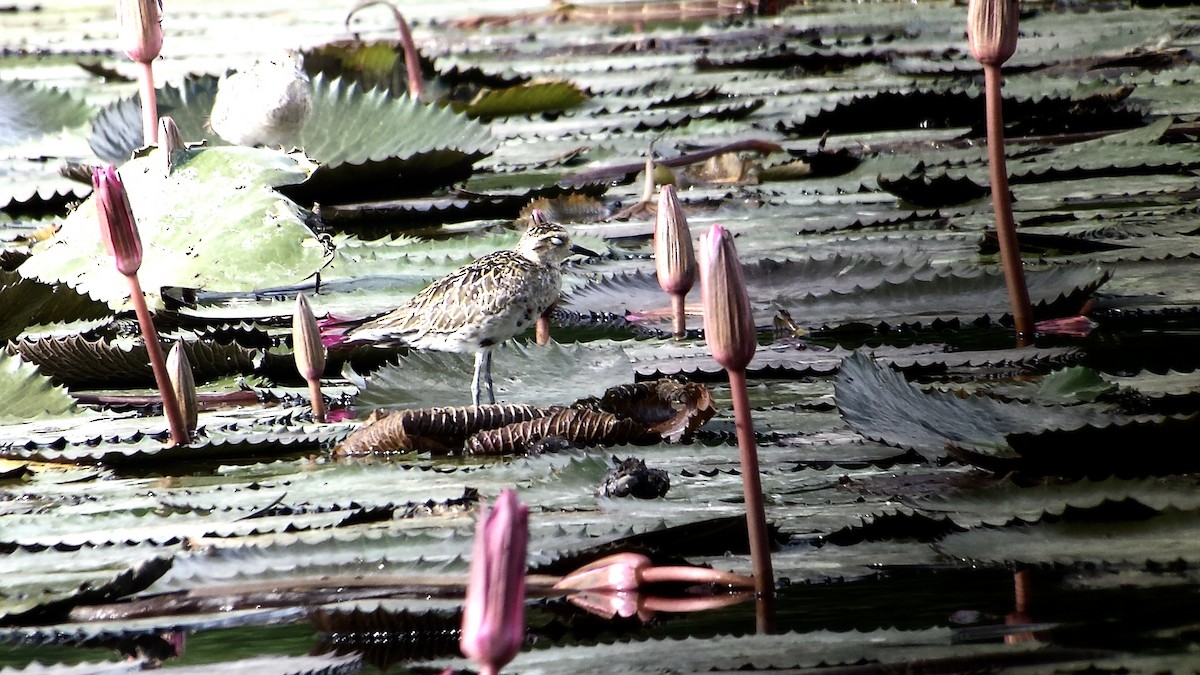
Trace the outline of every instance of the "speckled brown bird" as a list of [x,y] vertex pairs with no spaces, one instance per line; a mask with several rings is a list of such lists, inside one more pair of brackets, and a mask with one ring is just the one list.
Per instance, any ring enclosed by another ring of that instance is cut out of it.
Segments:
[[572,254],[597,255],[571,243],[568,232],[560,225],[546,222],[540,211],[535,211],[532,223],[512,250],[497,251],[476,260],[429,285],[403,306],[346,332],[346,338],[352,342],[371,342],[381,345],[405,345],[420,349],[476,354],[471,401],[476,405],[495,402],[491,374],[491,354],[499,344],[522,333],[559,299],[561,288],[561,263]]

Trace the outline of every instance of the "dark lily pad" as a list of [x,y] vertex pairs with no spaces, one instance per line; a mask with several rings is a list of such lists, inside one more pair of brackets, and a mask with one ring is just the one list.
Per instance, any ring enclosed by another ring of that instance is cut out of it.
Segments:
[[1122,455],[1137,438],[1159,438],[1161,444],[1148,446],[1170,448],[1194,430],[1197,417],[1181,418],[1124,415],[1102,407],[1047,405],[1007,402],[978,395],[962,397],[948,392],[923,392],[888,367],[878,364],[862,351],[844,360],[835,385],[838,409],[851,427],[870,439],[916,450],[931,460],[943,457],[948,450],[955,456],[987,468],[1071,475],[1141,475],[1158,473],[1170,467],[1186,471],[1200,463],[1195,456],[1168,451],[1141,456],[1136,464],[1121,460]]
[[[901,129],[945,129],[968,127],[974,137],[984,134],[983,95],[979,90],[938,90],[919,89],[915,91],[886,91],[859,96],[837,106],[793,123],[779,122],[779,130],[794,136],[811,137],[829,133],[838,134]],[[1035,99],[1004,98],[1003,112],[1008,136],[1042,135],[1131,128],[1143,124],[1145,112],[1125,100],[1133,90],[1127,87],[1091,93],[1079,99],[1049,96]]]
[[0,147],[14,145],[43,135],[60,131],[67,128],[80,126],[87,121],[90,109],[87,104],[65,92],[38,86],[31,82],[7,79],[0,81]]
[[[57,381],[70,383],[72,387],[129,385],[146,386],[154,384],[145,344],[72,336],[62,338],[24,339],[11,343],[8,350],[35,364],[39,364],[46,375]],[[185,341],[185,349],[197,380],[202,380],[232,374],[249,374],[262,364],[263,354],[257,350],[246,349],[235,344],[220,344],[209,341]],[[165,340],[162,345],[164,353],[169,350],[173,343]]]

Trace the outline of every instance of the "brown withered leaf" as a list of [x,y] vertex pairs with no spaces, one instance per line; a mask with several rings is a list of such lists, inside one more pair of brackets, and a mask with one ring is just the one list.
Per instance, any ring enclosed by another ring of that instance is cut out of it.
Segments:
[[671,378],[661,378],[657,380],[624,385],[611,388],[599,399],[591,398],[577,402],[576,407],[591,407],[648,425],[649,430],[657,434],[664,440],[674,443],[691,434],[710,419],[716,412],[708,389],[699,383],[678,381]]
[[376,409],[363,426],[334,448],[334,457],[346,457],[414,452],[483,454],[523,453],[534,443],[550,437],[560,437],[577,446],[591,446],[635,443],[677,442],[695,431],[715,414],[710,392],[701,384],[662,378],[656,381],[622,385],[610,388],[603,396],[577,400],[570,408],[560,406],[542,407],[513,404],[447,407],[391,411]]
[[547,414],[547,410],[523,404],[496,404],[494,405],[443,407],[394,411],[379,409],[373,411],[363,426],[334,448],[334,456],[344,457],[409,452],[413,451],[449,454],[461,447],[464,439],[478,432],[532,419]]
[[760,162],[756,159],[745,157],[735,152],[729,152],[710,157],[703,162],[690,165],[682,170],[682,179],[689,184],[701,186],[741,185],[751,185],[759,183]]
[[561,437],[577,446],[592,446],[604,444],[640,443],[644,444],[657,442],[661,438],[642,423],[606,412],[577,408],[561,408],[553,411],[550,415],[481,432],[467,439],[463,451],[468,454],[495,455],[523,453],[533,443],[549,437]]

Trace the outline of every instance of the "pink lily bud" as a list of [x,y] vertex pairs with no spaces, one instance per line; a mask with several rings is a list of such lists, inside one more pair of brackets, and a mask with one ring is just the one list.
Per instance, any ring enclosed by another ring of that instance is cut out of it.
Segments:
[[700,276],[704,316],[705,340],[715,361],[729,371],[744,371],[754,355],[757,342],[757,334],[740,262],[730,233],[718,224],[714,224],[707,234],[701,236],[700,259]]
[[555,589],[566,590],[574,589],[585,590],[631,591],[638,589],[642,584],[642,572],[653,564],[649,557],[637,553],[627,552],[609,556],[592,562],[578,569],[564,577],[555,585]]
[[118,17],[120,41],[126,53],[132,61],[143,63],[152,62],[160,54],[163,43],[163,34],[161,24],[161,0],[118,0]]
[[108,165],[107,167],[94,169],[92,180],[95,194],[94,198],[101,226],[101,238],[108,254],[115,257],[118,271],[125,276],[135,275],[142,263],[142,248],[139,234],[125,188],[114,166]]
[[326,353],[315,316],[304,294],[298,294],[293,317],[292,332],[294,351],[294,357],[299,373],[307,380],[319,379],[324,371],[326,363]]
[[654,236],[654,247],[657,277],[660,285],[666,293],[686,295],[694,285],[697,274],[697,267],[690,230],[676,194],[674,186],[664,184],[660,189]]
[[461,652],[481,666],[482,673],[496,673],[516,655],[525,641],[525,622],[524,611],[526,560],[528,533],[528,508],[519,501],[514,490],[504,489],[490,512],[482,514],[478,522],[472,554],[460,641]]
[[1015,52],[1018,34],[1019,8],[1019,0],[968,0],[967,31],[969,48],[973,57],[983,65],[1000,65],[1007,61]]

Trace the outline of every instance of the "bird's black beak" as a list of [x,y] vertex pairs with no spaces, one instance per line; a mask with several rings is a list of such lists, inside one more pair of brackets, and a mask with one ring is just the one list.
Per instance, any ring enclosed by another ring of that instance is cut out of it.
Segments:
[[591,250],[578,245],[572,244],[569,248],[570,252],[575,255],[581,255],[595,258],[601,255]]

